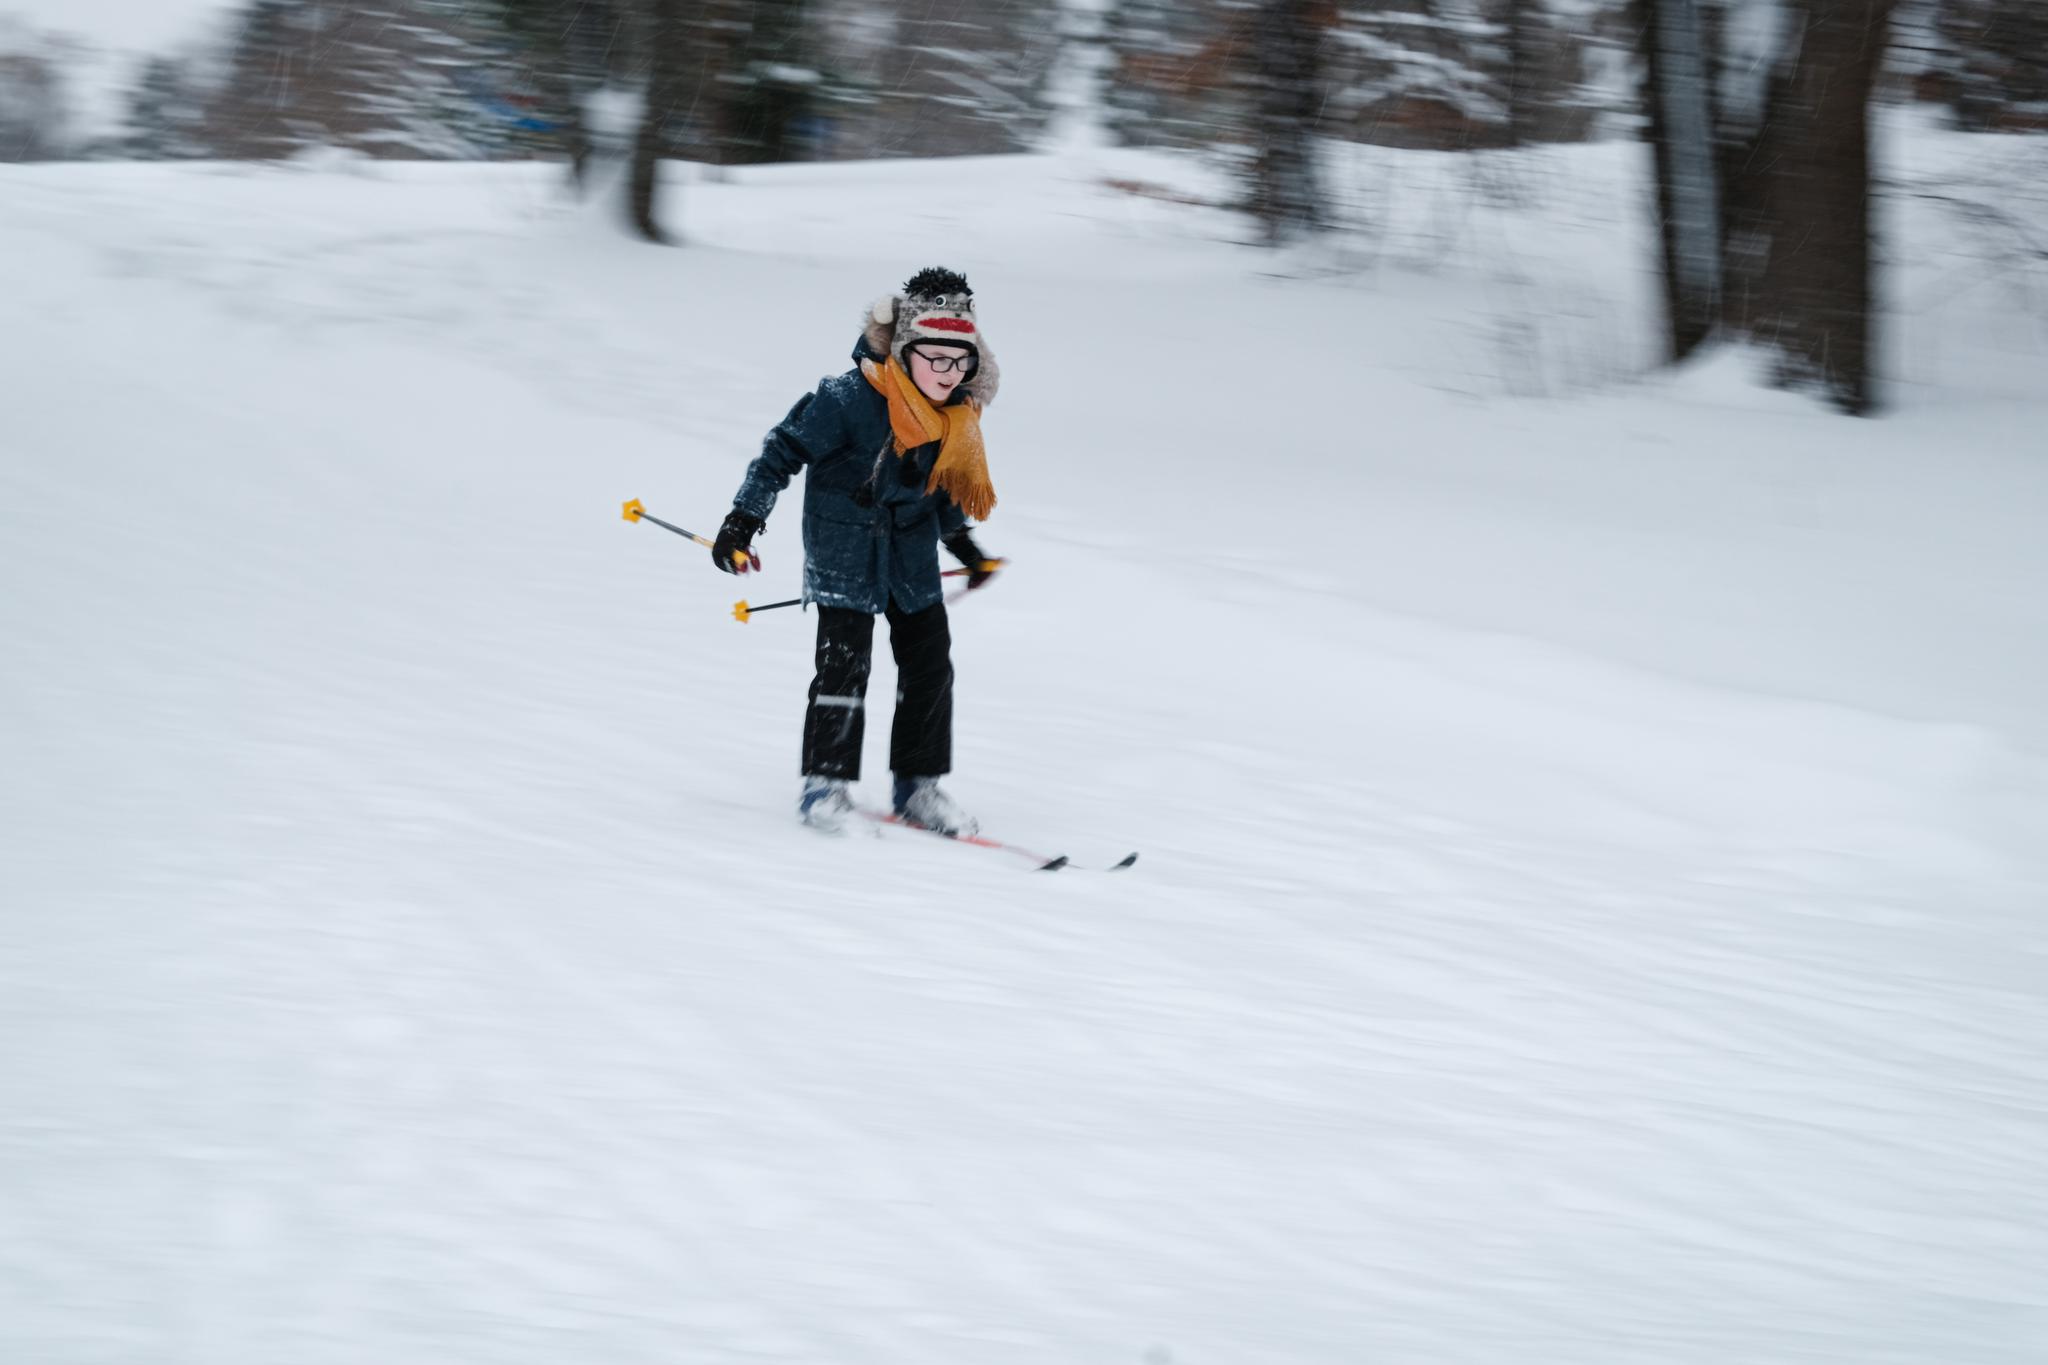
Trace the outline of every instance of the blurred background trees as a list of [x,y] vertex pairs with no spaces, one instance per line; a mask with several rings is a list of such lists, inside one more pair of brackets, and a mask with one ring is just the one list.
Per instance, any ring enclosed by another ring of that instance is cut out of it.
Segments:
[[[558,155],[584,166],[597,141],[591,102],[608,94],[643,104],[658,75],[672,96],[655,137],[663,155],[714,164],[1018,152],[1040,145],[1053,115],[1059,75],[1100,51],[1100,122],[1121,145],[1243,151],[1282,179],[1271,149],[1296,136],[1428,149],[1478,151],[1635,132],[1655,113],[1646,86],[1656,8],[1641,0],[656,0],[239,0],[209,42],[140,58],[129,78],[122,136],[81,140],[66,113],[67,56],[60,42],[0,17],[0,116],[10,159],[76,154],[277,158],[322,145],[383,157],[501,158]],[[1960,128],[2017,131],[2048,129],[2048,7],[2039,0],[1901,0],[1885,78],[1896,94],[1940,107]],[[1721,139],[1768,90],[1758,37],[1834,18],[1803,0],[1693,0]]]
[[716,167],[800,160],[1006,154],[1039,148],[1078,81],[1095,124],[1122,147],[1196,150],[1231,172],[1257,240],[1273,247],[1314,240],[1338,221],[1325,171],[1333,146],[1360,143],[1483,155],[1541,143],[1642,135],[1652,144],[1671,356],[1682,357],[1712,335],[1741,335],[1777,350],[1786,383],[1816,383],[1849,412],[1870,409],[1874,262],[1869,117],[1875,99],[1917,100],[1961,130],[2048,131],[2048,4],[2041,0],[495,0],[238,0],[210,42],[148,55],[131,70],[118,129],[88,129],[71,94],[78,49],[0,17],[0,160],[78,157],[280,159],[327,147],[378,158],[561,158],[581,186],[599,158],[617,163],[627,215],[641,234],[662,241],[661,164],[678,159]]
[[[1617,112],[1632,99],[1622,57],[1632,42],[1625,0],[1389,0],[1377,3],[1324,1],[1299,7],[1293,23],[1319,32],[1319,73],[1313,80],[1316,133],[1345,140],[1441,150],[1499,147],[1525,142],[1579,140],[1596,134],[1602,112]],[[1250,107],[1230,97],[1231,87],[1259,69],[1258,31],[1269,26],[1273,7],[1239,0],[1126,0],[1112,9],[1106,39],[1112,54],[1104,99],[1109,125],[1126,145],[1200,146],[1228,136]]]

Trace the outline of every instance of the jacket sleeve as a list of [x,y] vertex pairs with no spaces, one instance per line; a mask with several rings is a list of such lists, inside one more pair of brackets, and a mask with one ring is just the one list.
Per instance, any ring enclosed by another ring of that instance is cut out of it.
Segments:
[[844,408],[839,398],[831,392],[828,384],[822,384],[817,391],[800,397],[783,420],[765,436],[760,454],[750,464],[734,500],[735,507],[766,521],[780,492],[786,489],[794,475],[814,460],[835,450],[845,439]]

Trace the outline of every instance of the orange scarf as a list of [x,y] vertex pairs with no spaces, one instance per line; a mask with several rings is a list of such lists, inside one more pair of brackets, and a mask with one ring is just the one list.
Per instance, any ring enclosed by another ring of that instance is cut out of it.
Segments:
[[978,405],[971,400],[936,409],[893,357],[883,366],[864,359],[860,367],[869,384],[886,398],[896,452],[899,457],[918,446],[939,440],[941,447],[925,492],[943,489],[968,516],[977,521],[986,520],[997,503],[987,468],[985,448],[980,429]]

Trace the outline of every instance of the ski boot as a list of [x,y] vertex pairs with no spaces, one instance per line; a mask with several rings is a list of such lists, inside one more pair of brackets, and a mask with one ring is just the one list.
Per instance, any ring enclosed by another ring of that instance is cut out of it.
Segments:
[[971,836],[978,832],[979,824],[939,787],[937,777],[896,778],[893,789],[893,806],[896,816],[905,823],[948,836]]
[[842,834],[855,811],[847,780],[822,776],[806,775],[798,807],[799,819],[807,826],[822,833]]

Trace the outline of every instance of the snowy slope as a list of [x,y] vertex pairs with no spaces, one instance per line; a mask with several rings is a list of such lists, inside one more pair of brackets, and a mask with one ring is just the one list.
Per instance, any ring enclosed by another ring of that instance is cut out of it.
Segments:
[[[1184,165],[1121,155],[753,171],[685,191],[686,251],[634,246],[523,168],[60,167],[0,172],[0,640],[0,1361],[801,1363],[1258,1365],[1375,1362],[2032,1362],[2048,1357],[2048,937],[2048,560],[2042,333],[2017,291],[1983,287],[1939,219],[1906,216],[1897,414],[1858,424],[1747,385],[1737,353],[1676,377],[1625,383],[1651,349],[1634,149],[1607,146],[1520,161],[1520,196],[1476,197],[1450,160],[1388,155],[1358,171],[1402,210],[1374,249],[1269,267],[1220,214],[1101,189],[1103,175],[1203,189]],[[843,357],[866,299],[935,258],[969,272],[1009,380],[987,423],[1001,505],[982,539],[1015,567],[955,614],[961,796],[996,832],[1096,863],[1142,848],[1131,874],[1043,876],[920,837],[816,841],[789,819],[811,621],[789,612],[734,624],[731,600],[792,595],[798,567],[794,491],[762,542],[765,579],[734,584],[665,532],[620,521],[624,498],[699,531],[714,527],[763,428]]]

